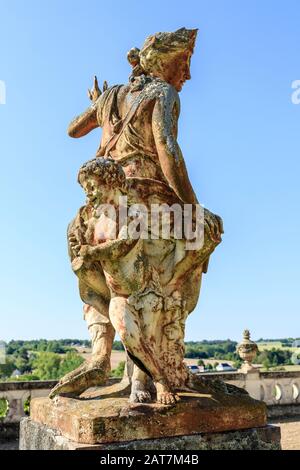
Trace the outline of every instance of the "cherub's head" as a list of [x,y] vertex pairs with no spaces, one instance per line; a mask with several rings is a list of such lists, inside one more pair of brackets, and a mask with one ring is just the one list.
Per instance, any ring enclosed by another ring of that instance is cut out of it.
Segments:
[[177,91],[181,91],[182,87],[186,80],[191,79],[190,70],[190,62],[194,47],[198,29],[189,30],[184,27],[174,32],[160,32],[148,37],[145,42],[141,50],[135,48],[130,50],[128,54],[128,59],[133,67],[133,75],[140,75],[142,73],[160,78],[174,86]]
[[127,190],[126,176],[121,166],[112,159],[108,158],[96,158],[85,163],[80,169],[78,175],[78,181],[84,190],[88,199],[88,203],[94,206],[105,203],[108,203],[112,201],[115,195],[126,194]]

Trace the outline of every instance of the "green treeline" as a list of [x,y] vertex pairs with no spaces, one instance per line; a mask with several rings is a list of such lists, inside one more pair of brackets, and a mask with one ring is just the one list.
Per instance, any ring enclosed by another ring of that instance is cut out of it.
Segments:
[[[5,344],[5,360],[3,364],[0,363],[0,380],[55,380],[60,378],[67,373],[79,366],[83,361],[82,355],[79,354],[80,348],[91,348],[91,343],[87,340],[70,339],[50,340],[40,339],[42,340],[18,341],[13,340]],[[241,364],[241,360],[236,353],[237,342],[228,340],[198,341],[200,342],[191,341],[185,343],[186,352],[184,357],[198,359],[198,364],[204,364],[205,359],[214,359],[220,361],[231,361],[234,367],[238,368]],[[293,351],[288,349],[283,349],[280,344],[284,347],[290,346],[294,340],[290,338],[283,340],[274,340],[274,347],[260,351],[255,360],[255,363],[260,364],[266,369],[293,364],[292,357]],[[122,376],[124,365],[123,363],[112,372],[112,375],[116,377]],[[119,341],[115,341],[112,349],[120,351],[125,349],[120,341]],[[269,346],[273,345],[269,340]],[[268,340],[261,340],[262,343]]]

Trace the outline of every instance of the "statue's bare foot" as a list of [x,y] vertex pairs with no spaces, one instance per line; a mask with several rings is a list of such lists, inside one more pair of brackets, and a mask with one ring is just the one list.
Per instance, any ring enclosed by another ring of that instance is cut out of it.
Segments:
[[170,391],[168,387],[165,384],[161,383],[156,383],[155,386],[156,386],[157,394],[157,402],[166,405],[175,405],[179,400],[180,402],[180,397],[175,393]]
[[157,402],[166,405],[175,405],[179,400],[180,402],[180,397],[176,394],[171,392],[164,392],[157,394]]
[[92,359],[84,363],[78,368],[62,377],[56,386],[51,391],[49,395],[51,399],[58,395],[74,397],[78,396],[90,387],[104,385],[109,375],[110,367],[110,360],[107,358],[92,358]]
[[129,399],[131,403],[149,403],[153,400],[152,399],[150,392],[144,391],[135,391],[137,392],[132,392]]
[[133,379],[132,384],[131,392],[129,400],[132,403],[149,403],[153,400],[150,393],[147,389],[147,382],[144,383],[143,381],[135,379]]

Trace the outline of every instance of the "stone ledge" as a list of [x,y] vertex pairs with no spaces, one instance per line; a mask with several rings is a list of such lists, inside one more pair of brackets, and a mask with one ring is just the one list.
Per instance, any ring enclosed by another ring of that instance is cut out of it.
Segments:
[[178,450],[280,450],[280,427],[267,425],[263,427],[237,431],[232,431],[221,433],[203,433],[194,435],[143,440],[138,440],[127,442],[89,445],[85,444],[79,444],[62,436],[56,431],[41,424],[33,421],[29,418],[25,418],[21,421],[20,434],[20,450],[97,450],[122,450],[126,451],[139,450],[169,450],[173,451]]
[[300,378],[300,371],[270,371],[266,372],[260,372],[260,378],[267,379],[271,379],[290,378]]
[[10,382],[0,382],[0,392],[19,390],[31,390],[50,389],[54,387],[57,383],[57,380],[52,380],[50,381],[28,381],[24,382],[20,381]]
[[[0,382],[0,392],[3,392],[19,390],[50,390],[59,382],[56,380],[35,380],[31,381],[24,381],[4,382]],[[107,383],[107,385],[112,385],[116,383],[120,382],[120,379],[114,378],[110,378]]]
[[245,379],[245,374],[237,371],[230,371],[226,372],[201,372],[200,371],[199,376],[212,380],[213,380],[217,379],[225,381],[244,381]]
[[267,410],[268,418],[274,419],[278,418],[282,418],[299,417],[300,415],[300,405],[299,403],[297,404],[284,404],[268,405]]

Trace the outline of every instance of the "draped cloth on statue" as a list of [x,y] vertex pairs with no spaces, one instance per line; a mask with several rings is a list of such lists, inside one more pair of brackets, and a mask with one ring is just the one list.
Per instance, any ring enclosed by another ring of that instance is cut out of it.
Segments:
[[[145,120],[151,121],[151,108],[149,111],[149,100],[145,98],[153,85],[152,81],[133,101],[129,110],[121,119],[122,111],[122,107],[119,103],[123,100],[124,95],[130,91],[130,86],[117,85],[110,88],[100,96],[97,102],[97,118],[99,126],[103,128],[103,137],[96,156],[108,155],[106,148],[110,141],[116,134],[121,133],[113,149],[108,153],[112,158],[120,163],[127,177],[141,177],[150,178],[166,182],[166,180],[161,169],[155,143],[153,137],[152,133],[144,132],[140,125],[136,125],[136,120],[140,121],[141,115],[143,115]],[[121,131],[122,125],[127,118],[126,126]]]

